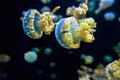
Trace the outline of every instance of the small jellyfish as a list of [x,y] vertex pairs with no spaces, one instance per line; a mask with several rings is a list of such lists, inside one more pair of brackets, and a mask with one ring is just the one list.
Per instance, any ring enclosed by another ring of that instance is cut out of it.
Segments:
[[40,53],[41,51],[41,49],[37,47],[33,47],[31,50],[37,53]]
[[100,10],[104,10],[110,7],[114,4],[115,0],[100,0],[99,7],[99,8],[95,10],[95,14],[98,14],[102,11]]
[[42,75],[43,74],[43,70],[41,69],[39,69],[35,72],[39,75]]
[[45,6],[41,8],[40,11],[41,13],[46,12],[50,12],[52,10],[47,6]]
[[103,58],[104,61],[106,62],[110,62],[114,59],[109,55],[105,55]]
[[120,58],[119,60],[115,60],[107,65],[105,69],[106,70],[105,72],[106,74],[106,78],[107,76],[108,80],[120,80]]
[[54,16],[53,14],[54,18],[53,21],[56,22],[57,22],[64,17],[61,15],[54,14]]
[[88,4],[88,11],[91,12],[93,11],[96,5],[95,1],[90,1]]
[[94,60],[93,56],[89,55],[88,54],[85,58],[85,64],[92,64]]
[[44,4],[48,4],[51,3],[51,0],[42,0],[40,1]]
[[33,51],[29,51],[25,53],[24,56],[25,61],[30,63],[34,63],[37,59],[38,58],[37,54]]
[[118,20],[120,24],[120,16],[118,19]]
[[11,59],[11,57],[9,55],[5,54],[0,54],[0,63],[6,63],[10,61]]
[[55,67],[56,65],[56,63],[54,62],[50,62],[49,66],[51,67]]
[[104,17],[106,21],[113,21],[114,20],[116,16],[114,12],[108,12],[104,14]]
[[58,75],[54,72],[50,74],[52,75],[49,76],[50,79],[55,79],[56,80],[57,76]]
[[50,55],[52,52],[52,48],[48,47],[44,49],[44,54],[46,55]]

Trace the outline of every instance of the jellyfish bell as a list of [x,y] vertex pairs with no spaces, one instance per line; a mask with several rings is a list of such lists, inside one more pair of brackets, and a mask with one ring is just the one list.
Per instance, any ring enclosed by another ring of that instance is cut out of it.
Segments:
[[114,12],[108,12],[104,14],[104,17],[106,21],[113,21],[114,20],[116,16]]
[[25,61],[29,63],[34,63],[37,59],[38,58],[37,54],[33,51],[29,51],[25,53],[24,56]]
[[40,13],[35,9],[31,9],[29,10],[25,12],[24,11],[24,16],[22,21],[23,29],[27,36],[33,39],[37,39],[41,38],[43,33],[41,28],[39,27],[37,27],[39,26],[35,24],[40,20],[39,15],[40,17]]
[[79,48],[80,44],[79,32],[75,32],[75,31],[78,26],[77,21],[74,17],[70,17],[68,18],[64,18],[59,21],[56,26],[55,31],[55,36],[59,44],[63,47],[69,49],[73,48],[74,49]]

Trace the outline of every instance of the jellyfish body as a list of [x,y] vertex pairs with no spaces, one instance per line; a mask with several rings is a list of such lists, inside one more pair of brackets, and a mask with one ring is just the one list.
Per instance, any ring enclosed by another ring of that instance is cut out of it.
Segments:
[[25,61],[30,63],[34,63],[37,59],[38,58],[37,54],[33,51],[29,51],[25,53],[24,56]]
[[64,18],[59,21],[56,26],[55,31],[55,36],[59,44],[63,47],[69,49],[74,48],[72,49],[76,48],[79,48],[80,42],[80,36],[79,35],[80,33],[76,31],[76,30],[78,26],[77,21],[74,17],[70,17],[68,18]]
[[51,2],[51,0],[42,0],[40,1],[44,4],[47,4]]
[[39,27],[37,27],[39,26],[35,24],[41,19],[37,16],[40,16],[40,14],[37,10],[33,9],[31,9],[23,13],[24,15],[23,21],[22,22],[24,31],[28,37],[32,38],[33,39],[37,39],[41,38],[42,34],[43,33],[41,28]]
[[114,59],[109,55],[105,55],[103,58],[105,62],[110,62]]
[[108,64],[105,69],[106,71],[106,76],[108,79],[109,80],[120,80],[120,59],[118,60],[116,60]]
[[88,11],[91,12],[93,11],[96,5],[95,1],[90,1],[88,4]]
[[99,7],[100,8],[96,9],[95,14],[99,14],[101,10],[107,9],[107,8],[112,6],[114,4],[115,0],[100,0]]
[[104,14],[104,17],[106,21],[113,21],[114,20],[116,16],[114,12],[108,12]]

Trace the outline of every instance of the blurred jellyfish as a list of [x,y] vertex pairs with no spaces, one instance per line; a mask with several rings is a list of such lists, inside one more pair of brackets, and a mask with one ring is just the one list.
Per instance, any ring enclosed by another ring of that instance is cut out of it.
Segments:
[[4,73],[0,72],[0,80],[4,80],[7,76],[7,73]]
[[42,69],[38,69],[37,72],[38,75],[42,75],[43,74],[43,70]]
[[108,12],[104,14],[104,17],[106,21],[113,21],[114,20],[116,16],[114,12]]
[[61,15],[53,14],[54,18],[53,21],[56,22],[63,18],[63,16]]
[[105,70],[103,64],[98,64],[96,69],[94,69],[94,72],[92,76],[93,80],[107,80],[106,76],[105,75]]
[[80,57],[80,59],[84,60],[86,56],[85,54],[81,54]]
[[24,56],[25,61],[30,63],[34,63],[37,59],[38,58],[37,54],[33,51],[29,51],[25,53]]
[[51,0],[41,0],[42,3],[45,4],[51,3]]
[[119,58],[120,56],[120,41],[118,44],[113,47],[114,52],[118,54]]
[[120,21],[120,16],[118,19],[119,23]]
[[56,80],[57,76],[55,72],[54,72],[49,76],[51,80],[52,79],[55,79]]
[[5,54],[0,54],[0,63],[6,63],[10,61],[11,59],[9,55]]
[[109,62],[113,61],[113,58],[109,55],[105,55],[103,58],[105,62]]
[[40,11],[41,13],[46,12],[50,12],[52,10],[47,6],[45,6],[41,8]]
[[70,51],[69,49],[68,54],[70,54],[70,55],[74,53],[71,49]]
[[94,60],[93,56],[89,55],[88,54],[85,58],[85,64],[92,64]]
[[44,51],[45,55],[50,55],[52,53],[52,49],[49,47],[47,48],[45,48]]
[[114,4],[115,0],[100,0],[99,7],[99,8],[95,10],[95,14],[98,14],[102,11],[100,10],[104,10],[110,7]]
[[96,5],[95,1],[90,1],[88,4],[88,11],[91,12],[93,11]]
[[50,62],[49,66],[51,67],[55,67],[56,65],[56,63],[54,62]]
[[41,49],[37,47],[33,47],[31,50],[37,53],[40,53]]
[[119,60],[115,60],[107,65],[105,69],[106,70],[105,72],[106,74],[106,78],[107,76],[108,80],[120,80],[120,58]]

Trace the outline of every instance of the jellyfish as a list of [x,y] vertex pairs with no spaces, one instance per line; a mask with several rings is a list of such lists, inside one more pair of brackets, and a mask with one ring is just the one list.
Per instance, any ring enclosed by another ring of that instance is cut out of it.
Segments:
[[109,80],[120,80],[120,58],[119,60],[115,60],[107,65],[105,69],[106,76],[108,79]]
[[31,50],[37,53],[40,53],[41,51],[41,49],[37,47],[32,47],[32,49]]
[[52,72],[49,77],[51,79],[56,79],[57,78],[57,74],[54,72]]
[[59,44],[63,47],[69,49],[76,49],[80,47],[81,40],[82,41],[89,43],[93,42],[94,39],[93,32],[96,30],[92,29],[96,27],[96,24],[92,18],[88,18],[84,19],[78,21],[75,17],[67,17],[69,18],[64,18],[59,21],[56,26],[55,31],[55,36]]
[[113,21],[114,20],[116,16],[114,12],[108,12],[104,14],[104,17],[106,21]]
[[52,52],[52,48],[48,47],[44,49],[44,54],[46,55],[50,55]]
[[51,3],[51,0],[42,0],[40,1],[44,4],[48,4]]
[[100,0],[99,7],[99,8],[95,10],[95,14],[98,14],[102,11],[100,10],[104,10],[110,7],[114,4],[115,0]]
[[6,63],[10,61],[11,59],[11,57],[9,55],[5,54],[0,54],[0,63]]
[[114,59],[109,55],[105,55],[103,58],[105,62],[110,62]]
[[24,56],[25,61],[29,63],[34,63],[37,59],[38,58],[37,54],[33,51],[29,51],[25,53]]
[[96,5],[95,1],[90,1],[88,4],[88,11],[91,12],[93,11]]
[[54,30],[55,24],[53,21],[53,14],[61,7],[59,6],[55,7],[51,12],[45,12],[41,14],[35,9],[31,9],[25,12],[25,10],[23,14],[24,16],[21,18],[22,22],[24,31],[28,37],[32,38],[33,39],[40,39],[42,37],[43,33],[46,35],[50,35],[53,30]]
[[45,6],[41,8],[40,11],[42,13],[46,12],[50,12],[52,10],[47,6]]
[[87,55],[84,60],[85,60],[85,64],[92,64],[94,60],[93,56],[89,55]]
[[51,67],[55,67],[56,65],[56,63],[54,62],[50,62],[49,66]]

